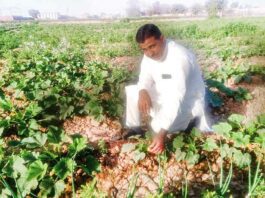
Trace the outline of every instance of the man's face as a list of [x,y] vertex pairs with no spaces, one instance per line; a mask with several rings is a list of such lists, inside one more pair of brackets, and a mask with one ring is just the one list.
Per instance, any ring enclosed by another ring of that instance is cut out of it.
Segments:
[[155,60],[160,60],[162,58],[165,46],[165,41],[163,36],[160,36],[159,40],[154,37],[152,37],[146,38],[144,42],[139,44],[140,48],[142,49],[144,54],[148,57]]

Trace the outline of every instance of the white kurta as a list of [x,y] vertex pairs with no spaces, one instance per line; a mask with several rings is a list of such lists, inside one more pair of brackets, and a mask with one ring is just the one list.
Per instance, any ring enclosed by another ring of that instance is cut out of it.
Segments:
[[176,132],[186,129],[190,121],[196,116],[199,122],[197,127],[203,131],[212,131],[206,119],[204,99],[205,93],[205,86],[200,69],[193,54],[185,48],[173,41],[167,40],[164,56],[161,61],[157,61],[144,56],[141,63],[141,68],[138,85],[131,85],[126,87],[127,104],[126,115],[126,125],[129,127],[133,127],[140,126],[140,115],[138,107],[138,98],[139,90],[144,89],[148,91],[152,101],[152,107],[151,112],[152,120],[151,125],[153,130],[158,133],[162,128],[170,132]]

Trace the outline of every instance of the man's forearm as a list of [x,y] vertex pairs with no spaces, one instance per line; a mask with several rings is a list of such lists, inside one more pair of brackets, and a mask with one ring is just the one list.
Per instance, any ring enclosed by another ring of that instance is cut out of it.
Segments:
[[151,99],[147,90],[143,89],[142,88],[139,92],[138,109],[139,107],[140,112],[144,114],[144,115],[148,115],[150,113],[150,109],[152,106],[152,104]]

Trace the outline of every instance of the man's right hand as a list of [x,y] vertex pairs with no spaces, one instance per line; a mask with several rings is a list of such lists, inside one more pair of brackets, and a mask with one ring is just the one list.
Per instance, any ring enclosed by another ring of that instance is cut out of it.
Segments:
[[147,91],[148,90],[143,89],[139,91],[139,95],[138,106],[140,112],[145,115],[149,115],[151,107],[152,107],[152,104],[151,99]]

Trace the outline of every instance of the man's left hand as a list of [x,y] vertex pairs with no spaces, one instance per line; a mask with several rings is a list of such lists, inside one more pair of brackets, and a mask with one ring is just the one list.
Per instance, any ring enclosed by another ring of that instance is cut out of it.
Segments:
[[165,141],[167,132],[165,130],[161,130],[154,138],[151,144],[148,148],[148,151],[155,154],[160,154],[164,151],[165,147]]

